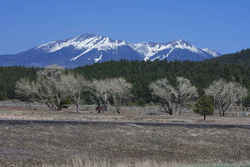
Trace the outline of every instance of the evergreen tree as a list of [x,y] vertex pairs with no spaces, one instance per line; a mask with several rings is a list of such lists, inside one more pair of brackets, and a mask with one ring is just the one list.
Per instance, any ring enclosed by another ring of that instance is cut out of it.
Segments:
[[203,97],[199,98],[195,105],[194,110],[194,112],[200,114],[204,116],[204,120],[206,120],[206,116],[208,115],[212,115],[214,113],[214,109],[213,98],[209,96],[204,96],[206,95],[202,96]]

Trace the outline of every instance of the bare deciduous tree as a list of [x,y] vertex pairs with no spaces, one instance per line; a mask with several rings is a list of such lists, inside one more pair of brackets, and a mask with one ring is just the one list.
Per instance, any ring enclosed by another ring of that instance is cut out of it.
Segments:
[[76,108],[76,112],[79,112],[80,101],[81,99],[81,94],[83,91],[87,91],[91,89],[90,86],[90,81],[86,80],[83,76],[77,75],[69,74],[67,75],[63,75],[61,78],[61,84],[64,89],[65,89],[66,95],[66,96],[70,98],[71,102],[72,101]]
[[81,92],[82,90],[87,88],[91,84],[83,77],[79,76],[75,76],[72,74],[64,74],[63,69],[57,66],[50,66],[42,70],[37,72],[37,77],[36,81],[31,82],[24,78],[19,80],[16,84],[16,93],[22,96],[27,97],[32,101],[40,102],[47,105],[50,110],[61,110],[66,101],[69,101],[74,103],[76,107],[76,111],[79,112],[79,107]]
[[93,85],[96,92],[97,97],[99,97],[99,102],[103,103],[103,105],[107,105],[111,104],[115,107],[117,112],[120,113],[120,107],[122,103],[122,101],[125,97],[129,96],[129,90],[131,89],[132,85],[122,78],[112,78],[114,79],[97,80],[93,81]]
[[170,85],[169,81],[165,78],[163,79],[158,80],[155,82],[150,84],[150,89],[152,89],[154,95],[159,97],[159,101],[163,110],[171,115],[172,115],[176,107],[176,105],[174,97],[173,92],[175,92],[175,89]]
[[50,66],[42,70],[37,72],[37,77],[36,81],[30,82],[26,79],[22,79],[17,82],[16,85],[16,91],[19,95],[27,97],[32,101],[36,101],[47,105],[50,110],[61,110],[62,108],[62,102],[67,99],[66,98],[66,91],[64,90],[62,85],[60,81],[61,81],[61,77],[64,69],[58,68],[58,66]]
[[247,96],[247,89],[243,87],[238,83],[234,82],[227,82],[221,79],[217,81],[214,81],[205,91],[206,95],[213,96],[215,105],[214,103],[215,108],[219,110],[220,117],[221,116],[225,116],[225,112],[229,110],[232,105],[239,101],[243,98]]
[[35,85],[36,87],[35,82],[31,82],[26,78],[21,78],[18,82],[17,80],[16,87],[15,91],[17,95],[21,96],[27,100],[33,101],[35,97],[36,92]]
[[179,107],[179,112],[181,115],[182,109],[183,107],[192,100],[193,100],[198,97],[198,93],[196,87],[192,85],[192,83],[188,79],[181,77],[177,77],[177,85],[175,95],[177,102],[177,103]]
[[162,79],[159,80],[151,84],[150,87],[153,91],[153,94],[159,97],[159,101],[161,105],[165,112],[169,113],[172,116],[173,112],[179,110],[180,115],[181,113],[181,108],[191,100],[196,97],[198,96],[197,90],[196,89],[191,83],[189,80],[182,77],[177,77],[177,86],[173,87],[166,78]]

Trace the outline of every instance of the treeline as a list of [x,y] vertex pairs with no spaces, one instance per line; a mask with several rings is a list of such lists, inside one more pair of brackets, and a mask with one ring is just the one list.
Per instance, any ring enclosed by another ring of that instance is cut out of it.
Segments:
[[174,85],[176,84],[176,77],[183,77],[189,79],[198,89],[199,94],[202,96],[204,88],[207,88],[213,81],[221,79],[225,79],[227,81],[232,81],[240,83],[246,87],[250,90],[250,69],[244,66],[232,64],[227,64],[216,62],[168,62],[164,61],[146,62],[135,62],[121,61],[119,62],[109,62],[73,69],[78,73],[80,73],[90,79],[101,79],[113,77],[123,77],[129,82],[133,84],[133,88],[132,92],[135,98],[136,103],[143,104],[150,102],[152,99],[151,93],[148,87],[150,83],[158,79],[167,77],[171,84]]
[[16,82],[21,78],[26,77],[30,79],[31,80],[35,80],[36,78],[36,72],[40,69],[38,68],[34,68],[16,67],[0,67],[0,100],[11,99],[12,99],[16,98],[15,89]]
[[[117,78],[122,77],[124,78],[133,85],[132,92],[134,99],[134,103],[139,104],[145,104],[152,101],[152,92],[148,89],[149,84],[158,79],[164,78],[166,77],[172,85],[176,85],[176,77],[183,77],[189,79],[196,88],[197,88],[200,95],[204,94],[203,89],[208,87],[214,80],[224,79],[227,81],[234,81],[240,83],[250,91],[250,68],[242,65],[231,64],[227,64],[216,62],[204,61],[206,62],[168,62],[164,61],[146,62],[132,61],[134,62],[126,61],[120,61],[118,62],[110,62],[100,63],[89,66],[81,67],[74,69],[67,69],[70,71],[84,75],[84,77],[91,80],[96,79]],[[36,79],[36,72],[40,69],[36,68],[14,67],[0,67],[0,99],[9,99],[18,98],[15,93],[15,89],[16,81],[24,77],[34,80]]]
[[217,62],[229,64],[238,64],[246,66],[248,66],[249,68],[250,64],[250,49],[244,49],[246,50],[242,50],[242,51],[230,54],[228,54],[212,59],[207,61],[216,62]]

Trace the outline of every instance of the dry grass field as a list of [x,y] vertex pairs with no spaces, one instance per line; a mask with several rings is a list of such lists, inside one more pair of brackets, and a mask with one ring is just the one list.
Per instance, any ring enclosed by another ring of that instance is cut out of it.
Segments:
[[[20,125],[0,123],[0,167],[18,166],[23,167],[29,166],[40,167],[136,167],[161,167],[165,166],[176,167],[231,167],[240,166],[245,167],[250,166],[250,130],[241,128],[200,128],[174,127],[140,126],[132,124],[123,125],[99,124],[94,125],[52,124],[26,124]],[[0,107],[0,119],[49,120],[84,120],[128,122],[136,121],[141,122],[173,122],[195,123],[245,124],[250,124],[250,119],[246,117],[227,117],[222,119],[216,116],[208,117],[207,121],[202,121],[202,117],[198,115],[190,113],[185,113],[181,116],[171,116],[157,112],[150,112],[150,110],[144,110],[135,108],[131,110],[124,108],[121,114],[109,112],[98,114],[92,109],[87,109],[77,113],[67,110],[59,112],[49,112],[45,110],[31,110],[19,107],[6,107]]]
[[116,112],[110,111],[99,114],[95,111],[95,106],[82,106],[80,113],[74,112],[74,108],[66,109],[62,111],[54,112],[49,111],[45,108],[32,108],[30,109],[26,107],[14,106],[1,106],[0,102],[0,119],[7,119],[30,120],[66,120],[89,121],[106,121],[129,122],[155,122],[166,123],[170,122],[191,123],[205,123],[210,124],[208,123],[221,124],[250,124],[250,115],[247,117],[238,116],[237,112],[233,113],[226,113],[226,117],[222,118],[217,115],[207,117],[207,121],[203,121],[203,117],[199,115],[192,112],[184,112],[181,116],[179,115],[170,116],[170,115],[160,112],[158,107],[153,106],[141,107],[121,107],[121,114],[117,114]]
[[129,125],[125,126],[115,125],[72,125],[68,124],[62,125],[44,125],[38,124],[18,125],[0,124],[0,162],[1,166],[6,166],[17,163],[26,166],[33,166],[41,164],[55,164],[59,166],[68,162],[73,159],[88,160],[95,157],[95,161],[106,161],[112,164],[123,163],[151,162],[164,163],[192,164],[201,163],[235,163],[250,161],[250,136],[249,129],[242,129],[234,128],[230,129],[202,128],[166,127],[149,127]]

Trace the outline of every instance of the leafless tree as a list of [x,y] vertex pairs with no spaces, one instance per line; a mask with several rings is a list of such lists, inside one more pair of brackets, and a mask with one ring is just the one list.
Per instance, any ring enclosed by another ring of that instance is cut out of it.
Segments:
[[239,101],[243,98],[247,96],[247,89],[243,87],[238,83],[234,82],[226,82],[225,80],[219,79],[221,80],[215,81],[205,90],[205,92],[206,94],[213,97],[215,105],[214,103],[215,108],[219,110],[220,117],[221,116],[225,116],[225,112],[229,110],[232,105]]
[[198,93],[196,87],[192,85],[192,83],[188,79],[181,77],[177,77],[177,85],[175,95],[177,102],[180,115],[183,107],[191,101],[198,97]]
[[42,70],[37,72],[37,77],[36,81],[31,82],[24,78],[19,80],[16,84],[16,93],[22,96],[27,97],[32,101],[40,102],[47,105],[50,110],[61,110],[66,101],[74,103],[76,107],[76,111],[79,112],[79,106],[81,95],[81,90],[89,88],[90,82],[78,75],[69,74],[65,74],[63,68],[56,66],[50,66]]
[[66,96],[70,98],[70,99],[73,103],[75,105],[76,111],[77,112],[79,112],[80,101],[81,99],[81,94],[83,91],[87,91],[91,90],[91,85],[90,81],[89,81],[82,76],[78,75],[68,74],[67,75],[63,75],[61,78],[61,85],[64,90],[65,90]]
[[32,82],[26,78],[21,78],[18,82],[17,80],[16,87],[15,91],[17,95],[21,96],[27,100],[32,101],[30,102],[34,101],[36,92],[35,85],[36,87],[35,82]]
[[16,93],[22,96],[27,97],[32,101],[36,101],[47,105],[50,110],[61,110],[63,101],[66,100],[66,93],[62,86],[62,84],[60,83],[63,70],[57,66],[50,66],[42,70],[37,72],[37,77],[36,81],[29,82],[28,80],[24,78],[19,80],[16,84]]
[[99,97],[99,102],[102,102],[104,106],[105,105],[109,105],[112,104],[116,109],[117,112],[120,113],[120,108],[123,99],[129,96],[129,92],[132,86],[132,85],[122,78],[112,78],[114,79],[97,80],[93,81],[93,85],[96,92],[97,97]]
[[197,97],[198,95],[196,88],[193,86],[189,80],[182,77],[177,77],[177,83],[176,87],[172,86],[166,78],[162,79],[159,80],[151,84],[150,87],[152,90],[154,95],[158,96],[161,106],[164,110],[166,112],[171,115],[178,110],[180,115],[181,113],[181,108],[183,108],[185,104],[187,104],[191,100]]
[[176,103],[175,101],[173,92],[175,92],[175,89],[170,85],[169,81],[165,78],[163,79],[158,80],[155,82],[150,84],[150,89],[152,89],[153,93],[153,95],[157,96],[159,99],[160,104],[164,111],[165,112],[170,113],[168,114],[172,115],[176,108]]

